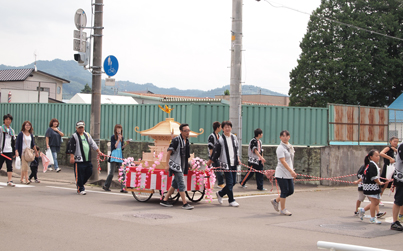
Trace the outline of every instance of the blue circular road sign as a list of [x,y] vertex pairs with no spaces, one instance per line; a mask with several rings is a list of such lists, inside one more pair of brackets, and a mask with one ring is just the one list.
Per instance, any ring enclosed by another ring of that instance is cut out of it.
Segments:
[[107,75],[111,77],[112,76],[113,76],[117,73],[119,66],[119,65],[118,61],[116,57],[112,55],[108,55],[110,56],[107,56],[104,62],[104,70]]

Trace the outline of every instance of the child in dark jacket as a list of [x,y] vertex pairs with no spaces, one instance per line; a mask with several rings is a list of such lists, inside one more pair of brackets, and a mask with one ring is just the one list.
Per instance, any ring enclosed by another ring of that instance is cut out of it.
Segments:
[[[380,224],[382,222],[377,220],[375,213],[380,201],[381,186],[389,182],[380,182],[380,170],[377,164],[380,158],[379,152],[376,150],[371,150],[364,159],[364,163],[365,167],[362,178],[363,182],[363,193],[367,196],[371,203],[370,206],[370,210],[371,216],[370,223]],[[360,219],[362,219],[365,212],[364,208],[359,208]]]
[[34,178],[36,183],[40,183],[40,182],[37,177],[38,168],[39,164],[40,154],[40,148],[37,146],[36,145],[37,151],[35,155],[35,158],[31,163],[30,165],[31,173],[29,177],[29,181],[31,182],[31,179]]

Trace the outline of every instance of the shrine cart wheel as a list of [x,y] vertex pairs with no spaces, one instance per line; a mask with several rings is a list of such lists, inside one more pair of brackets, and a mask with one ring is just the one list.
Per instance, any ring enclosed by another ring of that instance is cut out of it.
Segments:
[[197,190],[185,191],[187,197],[190,201],[194,202],[198,202],[202,200],[205,194],[205,188],[201,191]]
[[139,202],[146,202],[151,198],[153,194],[153,190],[135,190],[137,191],[132,191],[132,194],[135,199]]
[[[168,200],[170,202],[173,204],[177,202],[179,199],[180,195],[178,190],[176,188],[174,192],[173,192]],[[164,191],[164,197],[167,193],[167,191]],[[161,194],[161,190],[159,190],[160,196]]]

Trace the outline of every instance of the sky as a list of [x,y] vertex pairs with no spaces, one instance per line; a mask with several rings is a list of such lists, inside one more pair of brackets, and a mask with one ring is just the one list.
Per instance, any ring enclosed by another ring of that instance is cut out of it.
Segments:
[[[139,84],[152,83],[159,87],[169,88],[210,90],[230,84],[230,62],[232,0],[205,0],[201,1],[189,0],[104,0],[103,31],[103,40],[102,59],[112,54],[119,60],[119,69],[114,78],[118,81],[131,81]],[[289,72],[296,67],[301,50],[299,46],[306,32],[310,16],[290,9],[272,7],[282,5],[305,12],[310,13],[320,6],[321,0],[260,0],[243,0],[243,25],[242,84],[257,86],[288,95],[289,87]],[[25,0],[0,0],[0,64],[11,66],[22,66],[34,62],[36,52],[37,60],[51,60],[56,59],[73,60],[73,44],[74,16],[77,9],[82,8],[87,14],[87,27],[91,24],[91,0],[72,0],[66,1],[44,0],[39,1]]]

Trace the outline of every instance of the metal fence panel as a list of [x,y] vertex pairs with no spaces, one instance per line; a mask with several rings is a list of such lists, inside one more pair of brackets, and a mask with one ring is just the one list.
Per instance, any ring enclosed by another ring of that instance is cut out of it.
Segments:
[[388,110],[384,108],[355,106],[349,105],[341,105],[329,104],[329,140],[332,141],[366,142],[384,142],[388,141]]
[[248,144],[250,140],[254,137],[254,130],[260,127],[263,131],[263,136],[262,140],[263,144],[275,145],[280,143],[279,135],[281,131],[288,130],[291,135],[290,143],[294,145],[311,145],[309,146],[327,145],[327,138],[328,134],[327,130],[327,108],[296,107],[263,106],[244,105],[242,108],[242,118],[243,122],[242,131],[242,138],[243,144]]
[[[327,145],[327,109],[323,108],[260,106],[249,106],[242,106],[243,122],[243,144],[248,144],[250,139],[254,137],[254,130],[260,127],[264,132],[263,144],[279,144],[279,133],[283,130],[289,130],[291,134],[291,143],[295,145]],[[87,104],[44,104],[32,103],[28,104],[20,103],[0,103],[0,116],[9,113],[14,117],[12,126],[16,131],[20,131],[23,121],[28,120],[33,124],[35,135],[44,135],[52,118],[57,118],[60,123],[60,127],[68,138],[75,130],[75,123],[79,120],[85,121],[87,125],[86,129],[89,131],[90,122],[91,106]],[[128,105],[108,104],[102,104],[101,109],[101,139],[109,139],[113,132],[115,124],[121,124],[124,130],[125,138],[137,141],[153,141],[148,137],[144,137],[134,131],[136,125],[141,130],[146,130],[154,126],[169,116],[161,110],[157,104]],[[223,104],[199,104],[178,103],[169,105],[173,109],[170,116],[180,123],[188,123],[191,130],[198,132],[202,128],[205,132],[198,137],[189,139],[193,143],[206,143],[209,135],[212,131],[212,122],[217,121],[221,122],[229,119],[229,105]]]
[[52,118],[56,118],[59,120],[61,129],[65,134],[65,136],[70,136],[75,130],[75,123],[79,120],[84,120],[89,127],[91,105],[73,104],[55,104],[51,103],[47,104],[41,103],[15,103],[11,104],[3,103],[0,106],[0,115],[10,114],[14,117],[11,126],[16,132],[16,133],[20,131],[24,121],[28,120],[32,123],[35,135],[44,135],[49,125],[49,123]]

